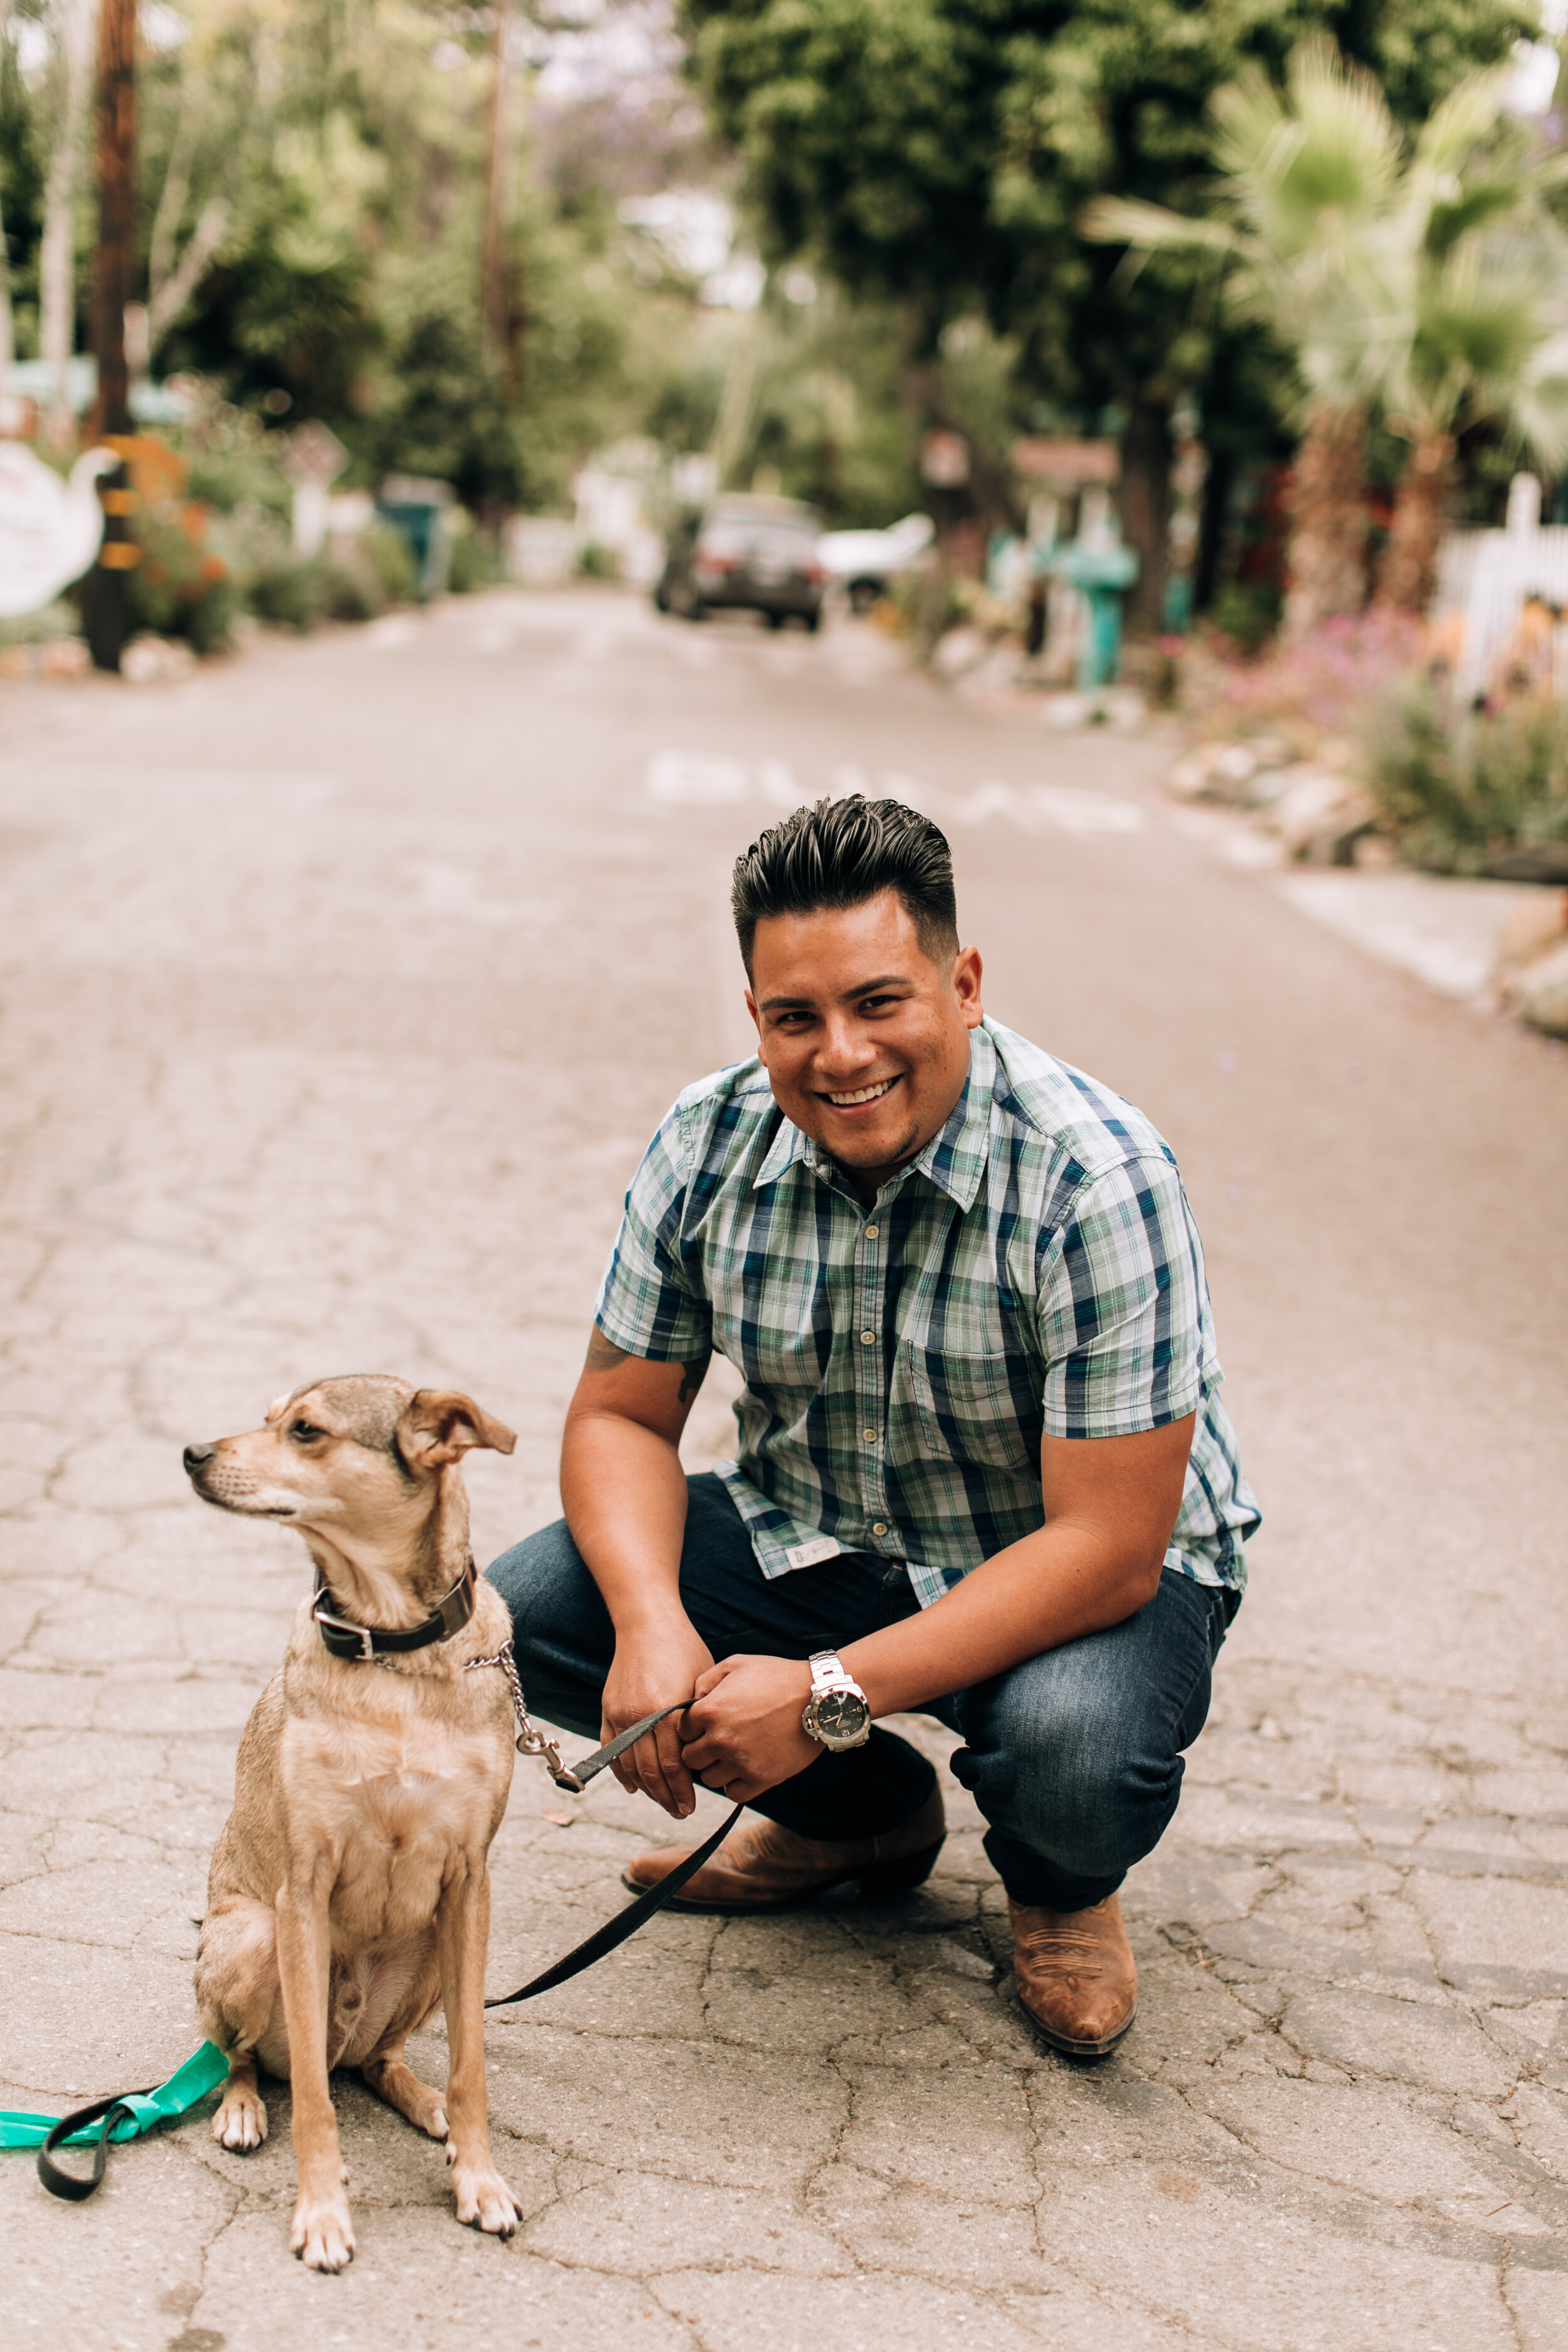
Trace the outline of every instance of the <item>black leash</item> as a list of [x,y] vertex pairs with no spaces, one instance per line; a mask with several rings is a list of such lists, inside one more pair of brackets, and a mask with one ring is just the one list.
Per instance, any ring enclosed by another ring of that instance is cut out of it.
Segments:
[[[112,2094],[61,2118],[45,2138],[37,2155],[37,2168],[41,2184],[56,2197],[70,2201],[81,2201],[91,2196],[104,2177],[110,2134],[115,2123],[123,2118],[133,2119],[133,2110],[126,2104],[127,2098],[149,2096],[152,2086],[146,2092]],[[76,2175],[54,2161],[54,2151],[68,2138],[102,2118],[94,2142],[91,2173],[86,2177]]]
[[[486,2010],[510,2006],[558,1987],[613,1951],[676,1895],[713,1854],[745,1810],[738,1803],[721,1825],[676,1868],[563,1957],[515,1992],[485,2002]],[[559,1785],[583,1790],[594,1777],[670,1715],[681,1712],[692,1702],[685,1701],[655,1712],[623,1731],[571,1769],[571,1775],[555,1774]]]

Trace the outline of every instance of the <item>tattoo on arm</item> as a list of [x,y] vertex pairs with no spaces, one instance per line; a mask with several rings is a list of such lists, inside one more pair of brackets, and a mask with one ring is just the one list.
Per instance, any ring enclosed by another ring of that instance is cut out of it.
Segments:
[[629,1352],[622,1349],[608,1340],[595,1325],[591,1332],[584,1361],[584,1370],[605,1371],[613,1370],[628,1360]]
[[[584,1361],[584,1370],[609,1371],[632,1360],[631,1351],[623,1349],[609,1341],[595,1324],[591,1332]],[[707,1349],[700,1357],[679,1366],[681,1377],[678,1396],[682,1406],[689,1403],[700,1391],[711,1358],[711,1349]]]

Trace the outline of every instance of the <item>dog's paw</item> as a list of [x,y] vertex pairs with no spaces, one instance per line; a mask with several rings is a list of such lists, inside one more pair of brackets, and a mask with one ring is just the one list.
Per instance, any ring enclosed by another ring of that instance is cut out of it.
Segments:
[[290,2249],[309,2268],[327,2273],[340,2273],[353,2257],[354,2242],[347,2200],[340,2192],[336,2197],[316,2198],[300,2197],[295,2208],[290,2236]]
[[492,2166],[475,2166],[454,2163],[452,2182],[456,2201],[457,2218],[460,2222],[502,2237],[512,2236],[523,2219],[521,2201]]
[[262,2145],[268,2135],[267,2107],[255,2092],[237,2093],[230,2089],[212,2118],[212,2135],[224,2147],[237,2151],[249,2151]]

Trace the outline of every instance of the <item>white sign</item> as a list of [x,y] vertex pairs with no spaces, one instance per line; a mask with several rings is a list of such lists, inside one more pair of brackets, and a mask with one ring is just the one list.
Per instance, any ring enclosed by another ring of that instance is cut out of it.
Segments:
[[105,447],[88,452],[79,460],[66,481],[22,444],[0,442],[0,617],[16,617],[45,607],[90,568],[98,553],[104,530],[104,514],[93,487],[98,476],[115,467],[117,458]]

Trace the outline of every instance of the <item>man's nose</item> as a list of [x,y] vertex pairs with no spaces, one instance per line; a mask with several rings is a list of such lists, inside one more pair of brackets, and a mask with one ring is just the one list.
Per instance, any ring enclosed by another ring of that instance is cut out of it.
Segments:
[[214,1457],[216,1447],[210,1444],[194,1444],[184,1446],[183,1456],[184,1466],[188,1474],[193,1474],[203,1466]]
[[867,1066],[876,1057],[877,1046],[855,1024],[846,1023],[842,1024],[830,1024],[818,1055],[819,1063],[826,1075],[841,1076]]

